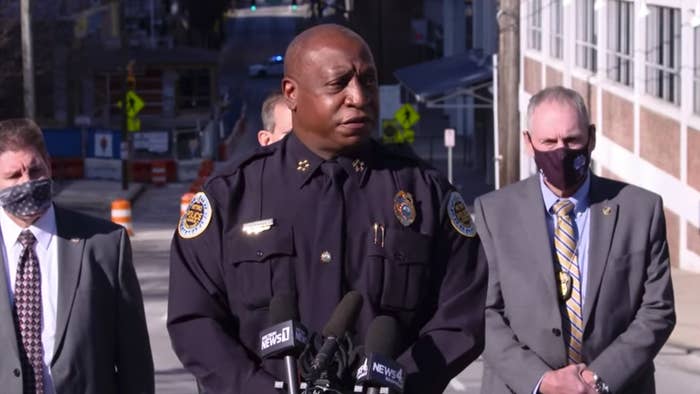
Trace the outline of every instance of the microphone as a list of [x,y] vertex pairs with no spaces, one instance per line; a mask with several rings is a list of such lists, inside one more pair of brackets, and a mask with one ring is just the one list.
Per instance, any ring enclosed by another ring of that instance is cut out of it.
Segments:
[[299,387],[296,357],[304,348],[308,341],[307,330],[298,321],[298,313],[295,298],[288,294],[277,294],[271,300],[268,318],[271,326],[261,331],[260,336],[260,354],[263,359],[283,357],[285,365],[285,381],[288,393],[293,394],[299,394]]
[[353,392],[363,392],[363,388],[366,388],[365,394],[376,394],[393,392],[402,394],[404,385],[404,372],[401,366],[394,360],[399,350],[399,339],[400,331],[398,323],[392,316],[378,316],[373,320],[368,328],[367,335],[365,339],[365,360],[356,373],[357,384]]
[[326,338],[311,364],[310,371],[311,380],[316,380],[323,371],[327,370],[329,362],[331,361],[339,346],[338,342],[343,336],[350,325],[356,318],[361,308],[363,300],[360,293],[354,290],[347,293],[336,307],[327,323],[323,328],[322,333]]

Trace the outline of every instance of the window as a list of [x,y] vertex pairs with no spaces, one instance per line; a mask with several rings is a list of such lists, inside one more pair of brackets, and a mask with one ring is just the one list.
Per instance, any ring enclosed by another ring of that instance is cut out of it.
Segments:
[[694,113],[695,113],[700,115],[700,27],[695,27],[694,30],[694,83],[693,87],[694,95]]
[[650,13],[647,18],[646,53],[646,69],[645,73],[646,93],[678,105],[680,104],[680,96],[681,90],[680,86],[681,32],[680,9],[656,6],[649,6]]
[[550,55],[554,58],[559,59],[563,59],[563,7],[562,0],[552,0],[550,11]]
[[576,65],[593,72],[597,72],[597,52],[596,48],[597,42],[597,24],[594,7],[594,0],[577,0],[576,5],[576,54],[575,59]]
[[530,0],[528,3],[528,15],[527,48],[539,51],[542,49],[542,0]]
[[576,3],[576,65],[596,73],[598,60],[596,51],[597,35],[597,27],[593,0],[578,0]]
[[608,32],[607,77],[611,80],[629,86],[633,86],[634,80],[634,4],[632,1],[610,0],[608,10]]

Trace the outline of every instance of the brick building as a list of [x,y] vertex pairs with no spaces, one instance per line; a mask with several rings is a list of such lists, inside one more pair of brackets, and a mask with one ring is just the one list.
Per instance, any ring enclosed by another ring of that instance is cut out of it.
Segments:
[[[700,26],[700,1],[692,0],[528,0],[521,3],[521,69],[520,106],[522,126],[526,124],[526,108],[529,97],[543,87],[560,84],[577,90],[587,101],[593,122],[597,127],[597,146],[593,154],[593,169],[598,174],[635,184],[660,194],[664,200],[669,247],[673,266],[700,272]],[[533,174],[536,168],[521,146],[521,178]]]

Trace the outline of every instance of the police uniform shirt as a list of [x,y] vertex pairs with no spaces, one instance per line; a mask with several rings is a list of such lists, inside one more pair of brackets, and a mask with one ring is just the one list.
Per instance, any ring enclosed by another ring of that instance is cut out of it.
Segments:
[[[486,266],[478,237],[461,198],[443,176],[410,154],[391,150],[370,140],[354,153],[334,159],[346,173],[338,211],[342,217],[343,231],[328,231],[324,238],[330,243],[342,243],[342,255],[325,253],[324,245],[316,245],[317,227],[338,218],[320,210],[325,175],[321,169],[324,160],[312,153],[293,133],[280,142],[258,150],[251,158],[219,172],[209,180],[181,220],[172,245],[168,324],[173,346],[184,364],[216,392],[273,393],[272,382],[285,376],[279,371],[264,367],[257,355],[260,331],[268,325],[268,305],[274,294],[296,294],[300,320],[310,331],[320,332],[345,292],[354,289],[363,294],[364,304],[354,327],[355,343],[363,344],[368,324],[378,315],[391,315],[400,322],[406,351],[397,359],[407,372],[406,392],[430,392],[430,387],[442,387],[483,350],[483,313],[486,285]],[[257,234],[242,231],[246,225],[261,223]]]

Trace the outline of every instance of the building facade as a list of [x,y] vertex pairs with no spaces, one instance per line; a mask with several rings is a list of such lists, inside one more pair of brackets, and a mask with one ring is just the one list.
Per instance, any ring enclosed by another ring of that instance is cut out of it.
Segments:
[[[664,201],[669,247],[673,266],[700,273],[700,0],[528,0],[521,3],[521,69],[520,100],[521,124],[525,128],[527,103],[532,94],[547,86],[562,85],[575,89],[585,98],[589,107],[592,121],[597,127],[597,145],[593,155],[593,169],[597,174],[635,184],[660,194]],[[535,166],[521,145],[521,178],[536,172]]]

